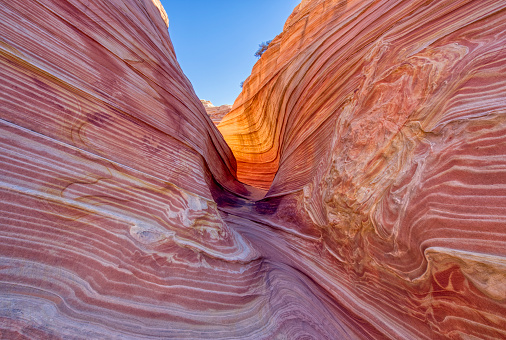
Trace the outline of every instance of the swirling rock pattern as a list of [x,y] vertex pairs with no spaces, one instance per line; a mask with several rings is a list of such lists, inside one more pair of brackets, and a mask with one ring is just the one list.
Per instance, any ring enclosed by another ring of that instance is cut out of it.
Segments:
[[[506,274],[505,270],[506,180],[506,100],[502,94],[506,91],[506,22],[504,1],[400,1],[303,1],[288,19],[283,32],[273,40],[248,79],[231,113],[218,126],[237,158],[239,180],[270,190],[263,202],[283,206],[268,218],[292,231],[318,238],[319,259],[305,260],[320,269],[310,275],[317,282],[323,282],[335,299],[355,312],[360,311],[381,333],[394,338],[451,337],[505,338]],[[314,252],[294,246],[301,256],[314,256]]]
[[158,0],[72,1],[12,1],[0,3],[0,305],[0,338],[83,339],[205,338],[220,339],[475,339],[506,338],[506,71],[506,3],[502,1],[385,1],[305,0],[295,8],[282,33],[274,39],[253,70],[233,108],[216,129],[179,66],[167,32],[168,18]]

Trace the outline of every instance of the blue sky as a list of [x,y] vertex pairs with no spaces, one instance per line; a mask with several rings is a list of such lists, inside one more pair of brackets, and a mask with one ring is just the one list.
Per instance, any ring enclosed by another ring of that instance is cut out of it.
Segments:
[[272,39],[282,31],[284,23],[300,0],[226,0],[222,1],[202,0],[161,0],[169,18],[169,33],[176,52],[177,58],[185,74],[191,82],[199,98],[209,100],[216,106],[226,104],[232,104],[241,91],[240,83],[250,75],[253,66],[257,59],[254,55],[260,43]]

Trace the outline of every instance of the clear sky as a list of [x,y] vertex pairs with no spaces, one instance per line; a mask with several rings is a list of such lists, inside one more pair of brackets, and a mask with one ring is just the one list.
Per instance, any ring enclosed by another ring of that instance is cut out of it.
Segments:
[[216,106],[226,104],[232,104],[241,91],[240,83],[250,75],[253,66],[257,59],[254,55],[260,43],[266,41],[271,40],[282,31],[284,23],[300,0],[165,0],[161,0],[169,19],[169,31],[178,61],[184,72],[191,82],[199,98],[209,100]]

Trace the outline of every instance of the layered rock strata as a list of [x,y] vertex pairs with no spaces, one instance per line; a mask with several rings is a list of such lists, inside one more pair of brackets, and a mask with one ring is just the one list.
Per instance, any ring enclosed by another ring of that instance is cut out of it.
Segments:
[[0,103],[1,108],[0,227],[0,338],[68,338],[89,339],[163,337],[212,338],[220,334],[234,336],[251,333],[267,320],[255,315],[266,306],[258,292],[266,288],[259,270],[259,254],[247,240],[223,221],[209,187],[210,182],[247,197],[249,189],[235,180],[235,160],[227,145],[210,120],[177,62],[169,37],[162,6],[146,1],[13,1],[0,3]]
[[305,256],[306,272],[338,301],[373,324],[379,332],[393,338],[505,338],[506,242],[506,100],[502,94],[506,91],[506,21],[504,1],[302,1],[254,68],[232,110],[218,126],[237,158],[239,180],[269,190],[263,202],[276,206],[269,218],[300,239],[314,240],[309,247],[293,246],[298,256]]
[[226,105],[214,106],[211,101],[204,100],[200,99],[207,113],[215,125],[218,125],[226,114],[227,114],[231,111],[232,107],[232,105]]
[[506,89],[506,22],[505,1],[302,1],[289,18],[282,34],[275,38],[254,68],[232,110],[219,125],[224,141],[179,67],[167,31],[168,18],[158,0],[70,1],[15,1],[0,3],[0,258],[0,338],[127,339],[161,338],[214,339],[457,339],[506,337],[506,101],[502,94]]

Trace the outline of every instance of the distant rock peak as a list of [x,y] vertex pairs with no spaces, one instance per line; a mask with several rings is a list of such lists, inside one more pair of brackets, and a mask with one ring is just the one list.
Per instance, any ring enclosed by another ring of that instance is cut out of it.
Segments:
[[218,125],[221,121],[223,117],[231,111],[232,107],[232,105],[225,104],[225,105],[218,106],[214,106],[211,101],[200,99],[201,102],[206,110],[207,113],[215,125]]
[[200,98],[201,103],[205,106],[204,107],[208,108],[209,107],[215,107],[212,103],[212,102],[207,100],[201,99]]

